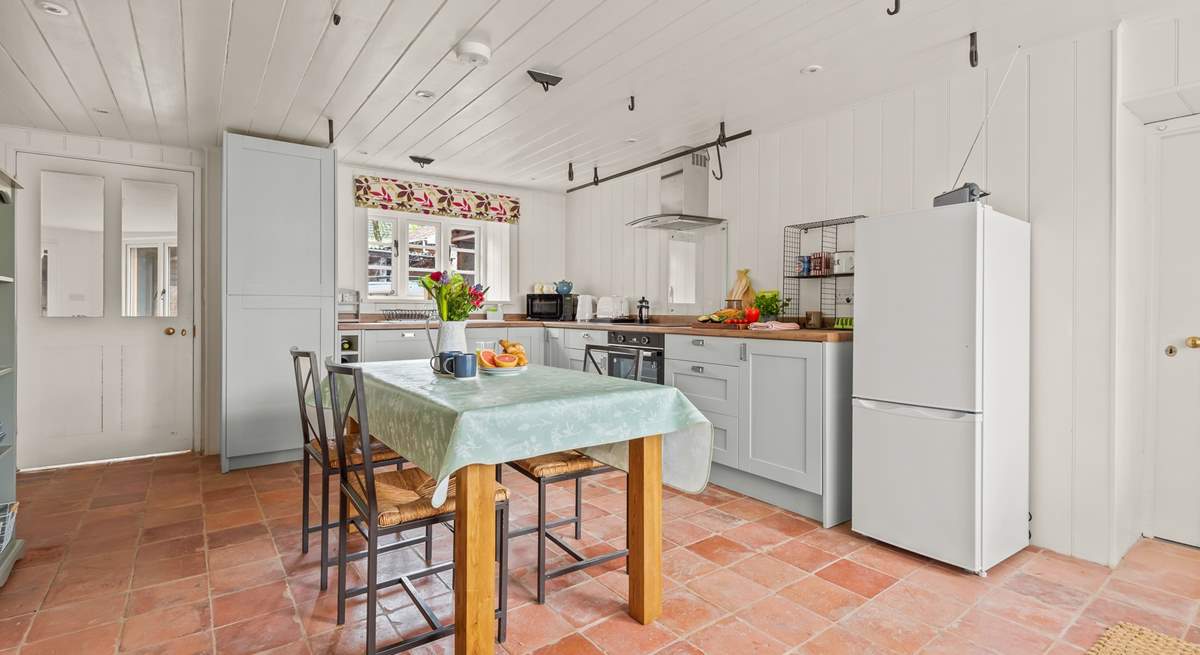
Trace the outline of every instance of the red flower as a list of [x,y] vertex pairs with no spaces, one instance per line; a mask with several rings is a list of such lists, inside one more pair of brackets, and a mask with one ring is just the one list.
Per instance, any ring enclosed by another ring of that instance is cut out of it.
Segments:
[[440,283],[442,278],[441,272],[435,271],[430,274],[430,278],[435,282]]

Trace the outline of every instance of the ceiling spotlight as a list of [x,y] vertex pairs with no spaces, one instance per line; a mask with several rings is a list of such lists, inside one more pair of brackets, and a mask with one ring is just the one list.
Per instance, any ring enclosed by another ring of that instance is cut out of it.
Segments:
[[54,16],[67,16],[70,12],[66,7],[58,3],[47,0],[40,0],[36,5],[45,13]]
[[435,159],[425,156],[414,156],[409,157],[411,161],[417,164],[420,168],[424,168],[425,166],[433,163]]
[[527,73],[533,81],[541,85],[544,91],[548,92],[551,86],[555,86],[563,80],[563,77],[545,72],[533,70],[527,70]]
[[823,70],[823,66],[816,64],[812,64],[803,68],[802,71],[804,73],[815,73],[819,72]]
[[455,49],[456,58],[458,62],[475,67],[481,67],[487,65],[490,61],[492,53],[490,47],[481,42],[475,41],[463,41],[458,44]]
[[419,89],[414,92],[414,96],[419,99],[424,100],[429,100],[435,98],[436,96],[435,92],[425,89]]

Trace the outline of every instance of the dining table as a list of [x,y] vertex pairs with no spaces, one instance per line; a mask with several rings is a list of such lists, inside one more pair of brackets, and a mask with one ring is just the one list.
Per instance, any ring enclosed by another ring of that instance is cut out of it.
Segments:
[[660,615],[662,604],[662,508],[664,483],[687,493],[700,493],[708,483],[713,435],[712,423],[676,388],[628,379],[531,364],[521,371],[456,378],[435,373],[426,359],[360,363],[371,434],[438,481],[432,504],[443,505],[451,477],[455,480],[454,572],[455,650],[457,655],[494,653],[496,592],[495,467],[505,462],[574,449],[627,473],[628,614],[641,624],[650,624]]

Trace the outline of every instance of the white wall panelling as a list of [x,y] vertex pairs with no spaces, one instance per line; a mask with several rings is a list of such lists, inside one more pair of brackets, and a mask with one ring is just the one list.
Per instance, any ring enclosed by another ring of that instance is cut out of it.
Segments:
[[[1111,394],[1111,345],[1113,227],[1113,31],[1103,30],[1022,50],[962,177],[992,192],[989,202],[1003,212],[1031,221],[1033,233],[1033,383],[1031,479],[1034,542],[1041,546],[1108,563],[1113,509],[1107,495],[1112,453]],[[730,271],[750,266],[756,289],[781,286],[781,226],[815,219],[931,206],[933,196],[950,188],[1009,62],[1010,51],[984,60],[987,66],[903,88],[809,120],[732,143],[724,155],[725,180],[710,183],[710,213],[729,219]],[[608,264],[589,257],[588,252],[604,252],[624,229],[609,198],[658,177],[653,170],[568,195],[567,239],[573,245],[566,272],[590,293],[648,297],[661,307],[662,280],[612,279]],[[645,231],[649,262],[666,259],[658,232]]]

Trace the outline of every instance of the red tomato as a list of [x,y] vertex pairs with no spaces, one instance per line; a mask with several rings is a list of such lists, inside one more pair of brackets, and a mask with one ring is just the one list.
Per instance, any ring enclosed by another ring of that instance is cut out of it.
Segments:
[[756,307],[752,307],[745,310],[745,319],[750,323],[758,322],[761,314],[760,310]]

